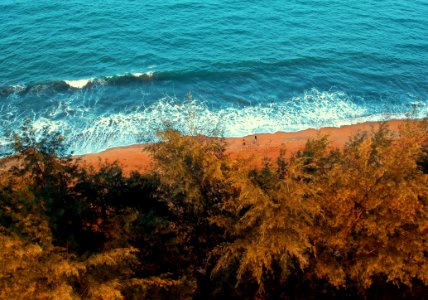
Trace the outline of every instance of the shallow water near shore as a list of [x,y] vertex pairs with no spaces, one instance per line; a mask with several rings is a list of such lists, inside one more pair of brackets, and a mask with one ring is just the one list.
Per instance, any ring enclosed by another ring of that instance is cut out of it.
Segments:
[[153,141],[154,133],[168,122],[188,133],[208,132],[218,128],[226,136],[241,136],[258,132],[294,131],[311,127],[336,126],[364,121],[373,121],[410,116],[423,118],[428,112],[428,4],[424,1],[385,0],[380,2],[366,1],[269,1],[264,3],[253,1],[190,1],[167,0],[160,3],[141,3],[134,1],[18,1],[0,0],[0,134],[12,130],[18,130],[25,119],[32,119],[34,128],[40,131],[45,126],[62,132],[75,153],[95,152],[111,147]]

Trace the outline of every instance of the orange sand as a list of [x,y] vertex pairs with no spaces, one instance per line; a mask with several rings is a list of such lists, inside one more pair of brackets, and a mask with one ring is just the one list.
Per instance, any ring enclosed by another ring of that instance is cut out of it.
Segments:
[[[308,139],[323,135],[328,135],[331,142],[331,147],[342,148],[348,140],[357,133],[363,131],[371,131],[379,126],[380,122],[368,122],[352,125],[348,125],[337,128],[328,127],[317,130],[313,129],[309,129],[297,132],[279,132],[271,134],[259,134],[236,138],[227,138],[227,153],[233,158],[243,157],[244,158],[254,158],[254,162],[259,166],[264,157],[275,159],[278,155],[281,148],[286,148],[286,155],[290,155],[303,147]],[[145,145],[133,145],[131,146],[114,148],[98,153],[88,154],[81,157],[81,163],[85,166],[91,166],[96,169],[104,162],[112,162],[117,161],[127,175],[132,171],[145,172],[153,168],[152,160],[149,153],[145,149]],[[397,131],[400,125],[406,121],[400,120],[393,120],[387,122],[391,130]],[[257,135],[257,140],[254,139]]]

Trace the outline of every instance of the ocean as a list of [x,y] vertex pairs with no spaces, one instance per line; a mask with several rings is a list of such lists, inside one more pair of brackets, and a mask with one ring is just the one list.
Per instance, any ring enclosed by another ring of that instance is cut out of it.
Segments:
[[30,120],[35,131],[42,132],[44,128],[62,132],[73,153],[80,154],[100,151],[106,148],[155,141],[157,131],[171,125],[187,134],[221,134],[227,137],[266,132],[288,131],[407,117],[425,117],[428,113],[428,0],[422,0],[312,0],[268,1],[238,0],[166,0],[162,1],[100,0],[63,1],[53,0],[0,0],[0,146],[0,154],[7,152],[6,132],[19,132],[24,120]]

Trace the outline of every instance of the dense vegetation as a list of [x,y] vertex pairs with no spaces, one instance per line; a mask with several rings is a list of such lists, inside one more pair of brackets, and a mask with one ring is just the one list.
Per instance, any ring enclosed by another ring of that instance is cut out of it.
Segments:
[[175,130],[167,130],[161,134],[161,142],[149,147],[157,168],[150,174],[133,174],[125,178],[118,164],[105,164],[98,170],[84,169],[69,156],[60,136],[52,133],[39,140],[27,127],[24,135],[14,137],[14,143],[19,162],[6,167],[11,158],[4,159],[0,180],[0,299],[301,299],[326,297],[375,298],[410,298],[421,299],[428,294],[428,121],[407,123],[398,133],[393,133],[384,125],[374,132],[359,134],[351,139],[343,149],[330,149],[327,136],[308,141],[303,150],[290,156],[281,151],[276,162],[266,159],[263,168],[255,168],[251,162],[230,159],[225,153],[225,143],[222,139],[183,136]]

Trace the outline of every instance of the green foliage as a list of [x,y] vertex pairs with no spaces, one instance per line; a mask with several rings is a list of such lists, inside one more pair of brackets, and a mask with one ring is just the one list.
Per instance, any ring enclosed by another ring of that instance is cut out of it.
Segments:
[[0,299],[78,299],[68,281],[68,277],[78,273],[78,267],[64,258],[61,254],[56,252],[52,247],[43,247],[36,243],[31,243],[13,234],[9,234],[3,229],[0,235]]
[[214,273],[235,272],[238,287],[254,280],[258,291],[256,295],[268,297],[281,294],[281,286],[296,279],[301,285],[314,284],[319,280],[325,280],[331,287],[356,289],[361,293],[366,293],[371,286],[392,283],[399,286],[427,285],[428,213],[427,177],[420,170],[417,163],[423,154],[427,133],[426,123],[409,123],[401,129],[397,137],[384,124],[372,133],[362,133],[352,138],[343,150],[327,150],[328,142],[325,136],[308,142],[304,150],[292,156],[285,165],[280,157],[276,173],[267,160],[262,170],[247,170],[248,162],[238,163],[233,170],[231,179],[240,196],[223,202],[222,206],[228,217],[218,217],[214,220],[234,236],[233,241],[219,245],[214,252],[218,259]]
[[[306,184],[304,171],[308,157],[299,155],[286,163],[286,172],[284,172],[284,164],[280,165],[275,173],[267,161],[261,170],[250,170],[241,164],[236,165],[231,180],[238,193],[237,197],[229,199],[222,204],[222,208],[226,212],[225,217],[215,219],[216,222],[225,226],[227,231],[232,233],[234,238],[232,242],[220,244],[213,252],[219,256],[214,273],[236,265],[237,285],[244,283],[250,278],[254,279],[258,287],[258,293],[263,295],[269,277],[277,277],[283,282],[296,270],[303,269],[308,265],[309,259],[308,254],[312,248],[310,241],[311,226],[314,222],[314,218],[320,214],[319,205],[310,198],[316,191],[311,186]],[[279,265],[279,275],[271,268]]]
[[427,234],[428,207],[426,201],[428,194],[427,178],[419,170],[416,164],[416,159],[420,154],[421,146],[418,142],[422,135],[416,130],[402,130],[400,138],[395,138],[384,125],[370,135],[361,135],[355,138],[345,147],[343,155],[330,171],[316,179],[320,192],[317,196],[325,216],[314,230],[314,238],[317,251],[313,263],[316,276],[326,279],[335,286],[346,286],[354,283],[360,288],[369,288],[373,283],[373,279],[385,277],[387,281],[399,285],[411,286],[415,278],[428,284],[426,250],[428,245]]
[[196,212],[202,212],[216,202],[217,191],[221,188],[222,182],[224,178],[224,158],[225,144],[224,140],[216,138],[209,138],[201,136],[195,137],[187,137],[183,136],[177,131],[169,129],[161,134],[161,142],[151,145],[149,149],[153,156],[158,166],[158,170],[164,183],[173,188],[174,197],[181,198],[182,203],[188,203],[188,210],[192,210]]
[[428,120],[406,123],[398,132],[391,132],[385,124],[372,132],[362,132],[351,138],[343,149],[330,149],[327,136],[308,141],[304,149],[287,158],[283,148],[276,161],[265,159],[263,166],[257,169],[249,160],[232,160],[226,153],[225,140],[201,136],[187,137],[172,129],[160,133],[161,142],[150,146],[149,150],[155,161],[156,169],[149,174],[133,173],[127,178],[118,164],[104,164],[97,170],[81,168],[74,158],[70,157],[60,135],[47,132],[38,138],[27,123],[22,136],[13,136],[17,160],[14,168],[0,168],[0,299],[277,299],[331,297],[383,297],[420,298],[428,293],[428,177],[427,173],[428,143]]
[[177,131],[170,129],[160,135],[162,141],[149,147],[157,165],[157,172],[161,181],[162,197],[169,208],[173,229],[176,235],[181,258],[177,261],[182,264],[182,268],[191,270],[189,275],[198,279],[200,285],[209,285],[205,288],[213,289],[209,282],[209,271],[211,267],[209,260],[210,253],[214,247],[224,239],[222,230],[209,220],[219,213],[219,204],[232,195],[233,191],[227,181],[228,176],[227,159],[224,153],[225,149],[225,142],[221,139],[201,136],[193,137],[183,136]]
[[[154,176],[145,176],[135,173],[125,179],[118,164],[106,164],[97,171],[81,169],[73,158],[64,155],[61,137],[56,134],[37,139],[28,128],[22,137],[15,136],[15,144],[19,161],[12,169],[2,169],[0,180],[0,224],[4,230],[1,247],[3,251],[0,264],[13,266],[15,262],[9,261],[16,259],[17,268],[5,269],[0,281],[5,284],[2,297],[37,299],[60,299],[64,298],[107,299],[139,298],[142,292],[186,299],[195,289],[192,279],[170,273],[168,269],[174,266],[173,254],[176,249],[170,223],[166,218],[169,211],[165,203],[160,201],[158,193],[159,180]],[[64,273],[56,268],[64,268]]]

